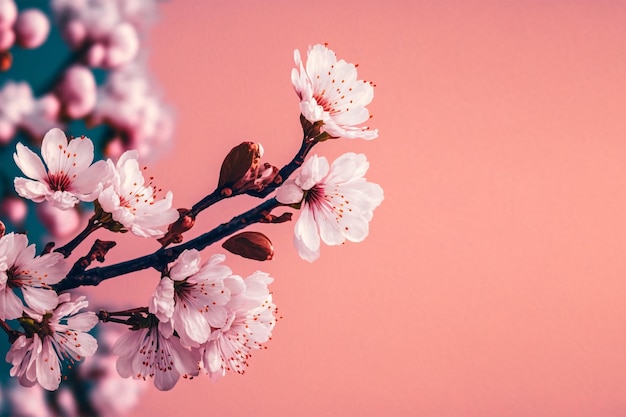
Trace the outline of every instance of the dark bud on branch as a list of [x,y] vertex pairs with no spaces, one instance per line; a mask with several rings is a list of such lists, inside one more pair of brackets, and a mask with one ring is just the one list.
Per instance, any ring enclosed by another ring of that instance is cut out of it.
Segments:
[[181,243],[183,240],[182,234],[192,228],[195,222],[195,217],[191,211],[191,210],[183,208],[178,208],[179,216],[178,220],[170,225],[169,225],[167,233],[163,237],[158,239],[162,246],[165,247],[172,243]]
[[230,252],[241,256],[245,258],[261,261],[269,260],[273,259],[274,251],[271,241],[263,234],[259,232],[249,232],[240,233],[229,238],[222,245],[222,247]]
[[82,272],[96,260],[101,263],[105,261],[105,257],[109,250],[116,246],[116,242],[112,241],[103,241],[97,238],[86,256],[80,258],[73,266],[70,272],[70,275]]
[[0,238],[4,236],[6,231],[6,227],[4,223],[1,220],[0,223]]
[[277,179],[279,169],[267,163],[261,164],[260,160],[263,154],[263,149],[260,144],[249,142],[244,142],[232,149],[224,160],[220,172],[220,177],[218,183],[218,188],[222,194],[227,197],[249,191],[260,191]]
[[258,221],[261,223],[283,223],[289,221],[291,221],[292,215],[293,214],[289,212],[285,212],[279,216],[277,216],[270,214],[265,215],[261,220]]

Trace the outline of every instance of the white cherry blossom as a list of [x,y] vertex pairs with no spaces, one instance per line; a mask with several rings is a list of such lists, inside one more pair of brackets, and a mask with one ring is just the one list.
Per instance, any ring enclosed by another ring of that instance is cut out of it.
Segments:
[[377,130],[363,126],[359,126],[371,117],[366,107],[373,99],[374,92],[372,84],[363,80],[357,80],[357,73],[356,66],[343,60],[337,60],[335,53],[324,45],[318,44],[309,47],[307,55],[306,70],[302,61],[299,50],[294,50],[295,64],[299,67],[293,69],[291,74],[292,82],[296,92],[300,98],[300,109],[303,116],[311,123],[322,122],[324,132],[333,137],[373,139],[378,136]]
[[17,150],[14,154],[14,160],[25,175],[31,179],[16,177],[14,181],[15,189],[20,196],[38,202],[48,201],[60,209],[68,209],[75,206],[79,201],[92,201],[96,199],[102,189],[102,183],[107,177],[107,167],[105,161],[99,161],[92,165],[94,154],[94,146],[90,139],[84,136],[68,141],[63,131],[57,128],[53,128],[44,135],[41,149],[43,160],[48,167],[47,171],[39,157],[33,152],[21,143],[17,143]]
[[302,202],[300,216],[295,225],[294,243],[301,257],[311,263],[320,256],[320,240],[329,245],[338,245],[344,243],[346,239],[353,242],[361,242],[369,233],[369,222],[373,215],[373,210],[383,201],[383,190],[379,185],[367,182],[364,176],[370,166],[364,154],[346,153],[335,160],[330,167],[326,158],[314,155],[305,162],[295,177],[286,181],[277,191],[276,199],[283,204],[296,204]]
[[95,338],[87,333],[96,325],[98,319],[94,312],[78,312],[89,304],[84,297],[79,297],[74,301],[70,301],[70,294],[66,293],[59,296],[59,304],[57,308],[43,316],[42,320],[31,320],[24,318],[20,320],[23,326],[28,327],[33,336],[22,335],[14,342],[6,356],[6,360],[13,365],[10,371],[10,376],[18,378],[21,385],[32,386],[37,383],[47,390],[56,390],[59,386],[61,379],[61,361],[68,361],[72,363],[94,354],[97,349],[97,342]]
[[[57,283],[65,277],[70,268],[69,264],[65,262],[63,255],[59,253],[50,253],[35,257],[35,245],[28,245],[27,235],[10,233],[0,238],[0,319],[5,320],[21,317],[25,309],[32,315],[41,315],[57,306],[58,301],[56,292],[52,290],[50,286]],[[15,291],[20,290],[27,307],[25,307]]]
[[262,344],[268,341],[276,322],[274,314],[278,311],[272,301],[272,296],[267,286],[274,280],[266,273],[258,271],[245,279],[245,290],[232,297],[227,305],[228,313],[225,321],[213,331],[203,350],[203,368],[213,381],[225,375],[228,370],[241,374],[245,373],[252,350],[263,348]]
[[161,321],[170,323],[171,329],[179,335],[182,344],[187,347],[197,347],[202,343],[206,342],[211,332],[211,327],[216,328],[223,324],[227,316],[227,310],[224,305],[229,301],[232,293],[237,293],[244,289],[243,281],[240,277],[232,275],[232,271],[221,263],[225,260],[225,255],[213,255],[204,265],[200,266],[201,258],[199,251],[194,249],[184,251],[173,264],[167,276],[163,277],[153,296],[149,311],[157,316]]
[[143,237],[162,237],[171,223],[178,219],[178,211],[172,207],[172,192],[168,191],[164,198],[158,199],[156,190],[150,181],[147,185],[137,160],[138,156],[137,151],[127,151],[121,156],[115,166],[111,160],[107,161],[109,168],[113,173],[112,178],[98,197],[98,201],[104,211],[111,214],[113,219],[136,235]]
[[114,354],[118,355],[117,366],[118,373],[124,378],[132,377],[136,379],[154,377],[155,387],[160,390],[169,390],[173,388],[180,378],[181,374],[193,376],[198,375],[199,371],[198,365],[200,357],[199,351],[187,349],[180,343],[180,339],[174,335],[166,337],[160,329],[160,325],[155,316],[149,316],[147,320],[151,321],[147,327],[128,332],[118,339],[113,350]]

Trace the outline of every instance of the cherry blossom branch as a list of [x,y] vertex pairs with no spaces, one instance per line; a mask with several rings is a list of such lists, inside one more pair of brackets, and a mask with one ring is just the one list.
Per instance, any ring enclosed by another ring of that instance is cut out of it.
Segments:
[[65,245],[54,250],[54,252],[62,253],[64,257],[67,258],[71,255],[72,251],[81,243],[93,232],[104,226],[104,224],[97,219],[95,215],[89,221],[87,225],[78,235]]
[[76,288],[80,286],[95,286],[108,279],[145,269],[152,268],[159,270],[166,268],[168,263],[173,262],[185,249],[194,249],[201,250],[218,241],[254,223],[263,222],[272,223],[286,221],[285,215],[277,217],[270,215],[271,210],[282,204],[273,197],[259,205],[204,234],[183,244],[169,248],[162,248],[148,255],[105,267],[97,267],[84,271],[71,271],[65,279],[52,287],[58,292]]
[[4,320],[0,320],[0,326],[7,334],[9,338],[9,342],[12,343],[20,336],[20,332],[17,331],[11,328]]

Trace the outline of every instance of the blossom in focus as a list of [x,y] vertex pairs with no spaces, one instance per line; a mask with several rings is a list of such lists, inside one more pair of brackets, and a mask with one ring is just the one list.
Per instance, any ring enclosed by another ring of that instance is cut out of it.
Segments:
[[295,204],[302,203],[300,216],[295,225],[294,244],[303,259],[312,262],[319,257],[320,239],[329,245],[338,245],[344,243],[346,239],[353,242],[361,242],[369,233],[369,222],[373,216],[373,210],[383,201],[383,190],[379,185],[367,182],[364,176],[370,166],[364,154],[346,153],[335,160],[330,167],[326,158],[314,155],[305,162],[296,176],[287,180],[277,191],[276,199],[283,204]]
[[78,312],[89,304],[84,297],[78,297],[75,301],[71,301],[69,292],[59,295],[59,304],[53,311],[49,312],[39,320],[26,317],[19,319],[23,326],[29,329],[25,335],[21,335],[12,345],[5,359],[12,365],[10,376],[18,378],[21,385],[32,386],[37,383],[47,390],[56,390],[59,386],[61,379],[61,361],[68,361],[72,363],[94,354],[97,349],[97,342],[95,338],[87,333],[97,324],[98,319],[94,312]]
[[114,354],[118,355],[117,366],[118,373],[124,378],[133,377],[134,379],[154,377],[155,387],[160,390],[169,390],[175,386],[181,375],[196,376],[199,372],[198,365],[200,357],[198,350],[194,349],[190,350],[181,345],[179,337],[173,335],[166,337],[161,331],[157,317],[151,315],[146,319],[151,322],[145,327],[138,330],[131,330],[119,338],[113,349]]
[[318,44],[308,48],[306,70],[302,61],[299,50],[295,50],[294,55],[295,63],[298,68],[294,68],[291,75],[293,86],[300,99],[300,109],[303,116],[311,123],[323,122],[323,131],[332,137],[375,139],[378,135],[377,129],[372,130],[367,127],[359,126],[371,117],[366,107],[373,99],[374,92],[372,84],[363,80],[357,80],[357,71],[355,65],[336,58],[335,53],[324,45]]
[[[50,253],[35,257],[35,245],[28,245],[27,237],[22,234],[9,233],[0,238],[0,320],[20,318],[25,310],[32,316],[40,315],[56,307],[58,303],[57,294],[49,287],[64,278],[69,271],[69,266],[61,253]],[[20,290],[27,307],[24,307],[21,300],[15,292],[18,288]]]
[[31,113],[35,106],[35,101],[32,90],[29,84],[25,82],[13,82],[9,81],[3,85],[0,91],[0,143],[7,143],[12,139],[16,131],[21,125],[25,116]]
[[228,313],[225,321],[212,332],[207,343],[203,345],[202,364],[205,371],[214,381],[225,375],[227,371],[232,371],[240,374],[244,374],[252,351],[263,348],[262,344],[268,341],[276,322],[275,314],[277,310],[272,301],[272,296],[267,286],[274,280],[266,273],[257,271],[244,280],[245,289],[232,297],[227,305]]
[[107,162],[113,175],[109,183],[99,195],[98,201],[104,211],[111,214],[114,221],[118,222],[126,229],[141,237],[162,237],[167,231],[168,225],[172,223],[178,219],[178,211],[172,207],[173,195],[171,191],[167,192],[164,198],[157,199],[157,191],[151,183],[146,184],[137,159],[138,155],[136,151],[126,151],[120,158],[115,166],[109,158]]
[[17,144],[14,160],[23,173],[31,179],[16,177],[14,181],[15,189],[20,196],[38,202],[48,201],[60,209],[67,209],[72,207],[80,201],[93,201],[102,189],[102,181],[106,178],[107,166],[103,160],[91,165],[94,155],[94,146],[90,139],[85,137],[78,138],[68,141],[64,133],[56,127],[47,132],[43,139],[41,151],[43,159],[48,168],[47,172],[40,158],[33,152],[21,143]]
[[244,288],[242,278],[233,276],[230,269],[221,263],[225,260],[225,255],[213,255],[204,265],[200,266],[201,258],[199,251],[193,249],[183,251],[176,261],[172,264],[168,274],[162,278],[152,298],[149,310],[159,318],[165,331],[165,323],[169,323],[170,329],[179,335],[181,343],[187,347],[197,347],[202,343],[206,342],[211,332],[211,327],[215,328],[223,324],[227,316],[227,311],[224,305],[230,300],[231,292],[238,293]]

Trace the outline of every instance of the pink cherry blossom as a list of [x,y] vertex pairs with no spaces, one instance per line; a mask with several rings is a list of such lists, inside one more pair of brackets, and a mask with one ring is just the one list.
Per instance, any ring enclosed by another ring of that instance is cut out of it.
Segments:
[[20,196],[38,202],[49,201],[58,208],[67,209],[74,206],[80,201],[92,201],[96,199],[102,189],[102,183],[107,177],[107,165],[103,160],[91,165],[94,155],[94,146],[90,139],[83,136],[69,141],[60,129],[54,128],[47,132],[42,142],[42,157],[48,168],[47,172],[40,158],[33,152],[21,143],[17,143],[17,151],[14,155],[14,160],[23,173],[31,179],[17,177],[14,181],[15,189]]
[[97,349],[97,342],[95,338],[87,333],[96,325],[98,319],[94,312],[78,312],[89,304],[84,297],[78,297],[75,301],[71,301],[69,292],[59,296],[59,305],[40,319],[33,320],[26,317],[20,320],[23,326],[28,328],[28,332],[17,339],[12,345],[6,356],[6,360],[13,365],[10,375],[19,379],[20,384],[27,386],[32,386],[37,383],[47,390],[56,390],[59,386],[61,379],[61,361],[68,361],[72,363],[94,354]]
[[221,264],[225,260],[225,255],[213,255],[204,265],[200,266],[201,258],[200,254],[196,249],[184,251],[172,265],[167,275],[163,277],[152,298],[149,311],[157,316],[163,322],[169,323],[171,327],[180,337],[181,343],[187,347],[197,347],[202,343],[206,342],[211,332],[211,327],[217,327],[224,323],[228,312],[224,306],[229,300],[231,296],[231,291],[237,293],[243,289],[243,280],[237,276],[233,276],[229,268]]
[[262,344],[269,340],[276,321],[274,314],[278,311],[272,301],[272,296],[267,286],[274,280],[266,273],[258,271],[245,279],[245,289],[232,297],[227,305],[228,313],[225,321],[212,332],[207,343],[203,345],[203,368],[213,381],[225,375],[227,371],[232,371],[240,374],[244,374],[252,351],[263,348]]
[[17,18],[18,14],[18,10],[16,4],[14,0],[0,0],[0,29],[11,28],[15,22]]
[[17,43],[24,48],[36,48],[42,45],[47,38],[50,30],[50,23],[46,15],[38,9],[30,9],[21,11],[14,26],[16,35]]
[[159,323],[155,316],[150,315],[147,319],[150,323],[145,327],[138,330],[132,330],[120,337],[113,348],[114,354],[118,355],[117,366],[118,373],[124,378],[132,377],[136,379],[154,377],[154,383],[156,388],[164,391],[172,389],[178,381],[181,375],[195,376],[199,374],[198,364],[201,356],[198,351],[185,348],[178,337],[174,335],[167,337],[161,332]]
[[[28,245],[28,241],[25,235],[10,233],[0,238],[0,320],[19,318],[26,309],[31,315],[42,314],[56,307],[58,303],[57,295],[50,286],[57,283],[66,276],[70,268],[60,253],[50,253],[35,257],[35,245]],[[16,293],[16,289],[20,291],[27,307],[23,306],[22,302]]]
[[369,112],[365,106],[372,101],[374,93],[371,83],[361,80],[357,80],[357,73],[356,66],[343,60],[337,61],[335,53],[324,45],[318,44],[308,48],[306,70],[303,64],[299,51],[295,50],[294,54],[295,64],[299,67],[293,69],[291,74],[292,82],[296,92],[300,98],[300,109],[303,116],[311,123],[323,122],[323,131],[332,137],[372,139],[376,138],[378,134],[377,130],[371,130],[367,127],[359,126],[370,118]]
[[373,216],[373,210],[383,201],[383,190],[379,185],[365,181],[364,176],[370,166],[364,154],[346,153],[335,160],[330,168],[326,158],[314,155],[307,160],[293,179],[289,179],[277,190],[276,199],[283,204],[296,204],[302,202],[300,216],[295,225],[294,243],[301,257],[311,263],[319,257],[320,239],[329,245],[338,245],[344,243],[346,239],[353,242],[361,242],[369,233],[369,222]]
[[157,199],[157,191],[150,181],[147,185],[138,163],[138,155],[136,151],[127,151],[121,156],[115,166],[111,160],[107,161],[109,168],[113,173],[112,179],[98,197],[98,201],[105,212],[111,213],[113,219],[138,236],[145,237],[162,237],[166,232],[169,225],[178,219],[178,211],[172,207],[173,194],[169,190],[162,199]]
[[174,122],[172,110],[164,104],[159,94],[157,87],[147,74],[146,66],[142,63],[134,63],[115,70],[110,73],[105,83],[98,91],[98,99],[92,117],[94,123],[107,123],[125,137],[123,144],[120,140],[114,141],[115,146],[110,148],[111,156],[116,156],[117,148],[128,149],[136,149],[143,160],[153,160],[168,149],[172,142]]
[[72,236],[78,233],[84,220],[76,207],[64,210],[59,208],[45,201],[44,202],[36,206],[36,212],[39,219],[51,236],[57,239],[64,239]]
[[32,90],[29,84],[25,82],[7,82],[0,90],[0,142],[9,142],[14,136],[16,129],[20,127],[24,117],[32,112],[35,106],[35,101]]
[[67,69],[63,78],[56,91],[65,112],[68,116],[74,119],[79,119],[84,117],[91,113],[95,107],[97,95],[96,81],[93,74],[90,69],[82,65],[74,65]]

